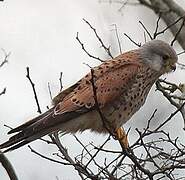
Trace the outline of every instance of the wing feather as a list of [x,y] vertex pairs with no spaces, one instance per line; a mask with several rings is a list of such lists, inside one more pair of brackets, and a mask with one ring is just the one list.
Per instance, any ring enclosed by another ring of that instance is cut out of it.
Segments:
[[[129,59],[128,53],[124,53],[126,54],[119,56],[113,60],[108,61],[104,63],[98,67],[94,68],[94,84],[96,88],[96,92],[97,98],[99,105],[100,108],[102,108],[113,101],[115,98],[119,97],[122,92],[126,89],[128,83],[133,79],[134,79],[141,66],[141,62],[140,64],[139,61],[133,61],[133,58]],[[91,73],[88,73],[82,80],[78,82],[78,86],[75,87],[71,93],[70,93],[65,97],[63,99],[60,103],[58,103],[55,109],[55,114],[62,114],[68,112],[77,111],[83,108],[85,108],[90,109],[94,107],[95,103],[94,98],[94,94],[92,85],[91,81],[92,77],[91,78]]]

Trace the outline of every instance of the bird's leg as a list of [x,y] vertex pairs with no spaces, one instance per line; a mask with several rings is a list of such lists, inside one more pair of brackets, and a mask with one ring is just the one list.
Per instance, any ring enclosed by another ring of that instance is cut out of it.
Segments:
[[121,127],[119,128],[115,131],[116,135],[116,137],[119,141],[121,145],[122,146],[126,149],[127,149],[129,145],[126,132],[125,132],[124,128]]

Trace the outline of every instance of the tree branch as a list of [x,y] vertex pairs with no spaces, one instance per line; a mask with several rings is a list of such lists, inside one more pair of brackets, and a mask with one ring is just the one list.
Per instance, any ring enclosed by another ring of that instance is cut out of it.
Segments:
[[18,180],[18,178],[13,167],[10,162],[2,152],[0,150],[0,162],[5,169],[10,179],[11,180]]

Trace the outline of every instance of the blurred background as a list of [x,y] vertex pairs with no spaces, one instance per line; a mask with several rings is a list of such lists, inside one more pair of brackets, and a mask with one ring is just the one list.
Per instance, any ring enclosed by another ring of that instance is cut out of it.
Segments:
[[[9,135],[5,135],[9,129],[3,126],[5,124],[14,127],[38,115],[37,108],[29,81],[26,77],[26,67],[30,67],[30,75],[35,84],[42,111],[45,112],[47,106],[51,106],[51,101],[48,89],[48,81],[50,85],[53,97],[59,92],[60,88],[59,80],[60,72],[63,72],[63,83],[64,89],[74,83],[90,70],[84,63],[95,66],[101,63],[87,56],[76,39],[76,33],[79,32],[79,37],[84,44],[87,50],[92,54],[105,60],[109,58],[97,40],[92,31],[82,19],[84,18],[90,22],[96,30],[106,45],[111,47],[111,51],[114,56],[119,55],[119,49],[113,23],[117,26],[123,52],[136,48],[138,48],[124,36],[125,32],[137,42],[144,43],[143,29],[139,23],[139,20],[143,22],[152,33],[155,30],[157,17],[153,12],[145,7],[138,5],[128,5],[123,7],[119,2],[113,3],[110,1],[86,0],[55,0],[51,1],[47,0],[8,0],[0,3],[0,48],[2,48],[7,52],[11,52],[8,62],[0,70],[0,92],[5,86],[7,89],[6,95],[0,96],[0,142],[7,140]],[[13,165],[20,180],[30,180],[34,179],[45,180],[65,179],[67,180],[78,179],[77,175],[73,168],[52,163],[33,154],[26,145],[18,150],[8,153],[7,156]],[[135,127],[141,129],[146,126],[147,121],[155,109],[158,109],[155,119],[152,123],[153,126],[166,118],[175,109],[159,92],[155,92],[154,86],[144,106],[124,127],[127,131],[131,126],[131,131],[129,134],[129,141],[133,143],[135,135]],[[170,132],[173,126],[173,137],[180,136],[184,142],[183,121],[179,114],[165,128]],[[75,141],[74,137],[70,135],[65,135],[62,139],[63,144],[73,156],[80,154],[80,146]],[[82,134],[76,134],[84,143],[94,142],[100,145],[106,137],[97,135],[87,131]],[[33,148],[51,157],[56,148],[38,140],[30,144]],[[184,81],[183,71],[179,68],[176,72],[164,76],[170,81],[179,83]],[[169,32],[159,37],[169,43],[174,37]],[[4,180],[8,180],[8,176],[0,165],[0,179]],[[183,51],[176,42],[174,46],[177,52]],[[176,2],[185,7],[185,1],[179,0]],[[4,54],[0,50],[0,63]],[[159,28],[165,27],[162,21]],[[113,141],[109,146],[115,146],[115,142]],[[180,59],[181,62],[185,57],[183,54]]]

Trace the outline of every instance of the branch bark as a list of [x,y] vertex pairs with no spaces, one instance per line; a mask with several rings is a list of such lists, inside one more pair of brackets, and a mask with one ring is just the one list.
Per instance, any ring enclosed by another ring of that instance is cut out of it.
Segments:
[[[172,0],[149,0],[149,2],[144,0],[138,0],[140,3],[141,4],[149,8],[154,11],[157,15],[160,13],[161,17],[166,24],[168,26],[177,20],[178,18],[183,17],[182,20],[177,23],[169,28],[173,35],[176,36],[177,33],[181,27],[183,20],[185,17],[185,10],[180,6]],[[180,32],[176,38],[176,39],[183,49],[185,50],[185,40],[184,42],[185,36],[185,27],[184,24]]]
[[0,151],[0,162],[6,171],[10,179],[11,180],[18,180],[18,178],[15,172],[13,167],[10,162],[4,154]]

